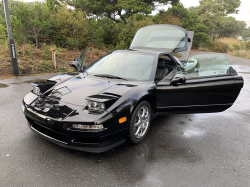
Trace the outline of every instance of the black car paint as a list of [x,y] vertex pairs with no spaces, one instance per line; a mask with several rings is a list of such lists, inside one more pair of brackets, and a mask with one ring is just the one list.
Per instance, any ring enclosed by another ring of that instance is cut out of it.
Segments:
[[[62,146],[75,149],[92,152],[103,152],[123,143],[128,133],[131,115],[137,104],[146,99],[151,104],[153,114],[187,113],[208,112],[219,112],[225,110],[230,107],[237,97],[243,84],[243,77],[236,75],[232,75],[217,77],[205,77],[202,79],[190,79],[184,84],[172,85],[171,81],[175,75],[174,71],[168,75],[165,79],[156,84],[153,80],[157,64],[156,60],[155,67],[151,81],[127,81],[116,79],[98,77],[85,73],[65,74],[57,76],[48,80],[57,82],[57,84],[42,95],[38,97],[32,93],[26,95],[23,102],[24,108],[24,113],[28,121],[30,128],[49,140]],[[90,113],[87,109],[87,99],[93,98],[99,100],[95,95],[112,96],[117,98],[113,104],[103,113]],[[72,128],[72,124],[102,124],[105,128],[99,131],[93,130],[81,130]],[[62,87],[67,87],[71,92],[60,97],[52,97],[51,92]],[[177,63],[170,53],[153,52],[158,57],[163,54],[167,55],[172,59],[177,67]],[[125,117],[128,119],[124,122],[119,124],[119,119]],[[211,95],[215,100],[206,98]],[[50,111],[44,111],[47,106]],[[226,90],[222,90],[221,83]],[[190,102],[194,100],[195,104]],[[205,91],[209,88],[209,92]],[[222,101],[218,103],[222,99]]]

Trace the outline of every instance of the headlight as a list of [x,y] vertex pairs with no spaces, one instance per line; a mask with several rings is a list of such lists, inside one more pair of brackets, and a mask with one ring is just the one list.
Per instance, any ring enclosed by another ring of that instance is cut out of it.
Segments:
[[102,130],[104,128],[102,124],[96,125],[98,124],[92,125],[87,125],[77,124],[73,124],[72,127],[78,129],[89,129]]
[[103,103],[98,102],[94,101],[88,101],[88,109],[91,111],[101,112],[105,111],[105,104]]
[[35,86],[33,86],[33,93],[37,95],[40,95],[41,93],[41,91],[39,87]]

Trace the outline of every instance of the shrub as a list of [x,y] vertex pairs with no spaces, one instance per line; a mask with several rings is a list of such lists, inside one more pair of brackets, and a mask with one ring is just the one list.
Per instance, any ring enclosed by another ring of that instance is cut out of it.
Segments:
[[24,59],[31,58],[33,54],[34,51],[32,45],[28,44],[23,44],[21,47],[21,49],[22,55]]
[[227,53],[227,52],[229,49],[229,45],[219,41],[215,41],[214,44],[213,49],[211,49],[215,52],[223,53]]
[[250,42],[247,42],[246,45],[246,49],[249,50],[250,50]]
[[42,55],[41,53],[42,58],[49,60],[53,59],[52,58],[52,51],[50,50],[50,46],[49,46],[45,44],[44,44],[42,48]]
[[236,45],[233,45],[234,49],[236,50],[240,50],[240,46]]

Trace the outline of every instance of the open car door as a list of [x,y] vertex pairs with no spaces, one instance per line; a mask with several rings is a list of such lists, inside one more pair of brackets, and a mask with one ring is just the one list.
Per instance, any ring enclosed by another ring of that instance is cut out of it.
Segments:
[[237,73],[232,67],[224,55],[218,54],[204,54],[192,57],[188,62],[181,67],[178,67],[173,74],[169,74],[167,77],[157,84],[157,96],[156,111],[159,113],[199,113],[220,112],[225,110],[232,106],[238,96],[243,85],[243,78],[237,74]]
[[187,31],[183,28],[178,26],[165,24],[160,24],[156,25],[152,25],[144,27],[138,30],[134,37],[132,42],[130,46],[130,49],[137,49],[152,50],[165,52],[176,53],[180,53],[182,57],[179,59],[182,61],[187,61],[188,56],[192,46],[192,41],[194,33],[193,31]]

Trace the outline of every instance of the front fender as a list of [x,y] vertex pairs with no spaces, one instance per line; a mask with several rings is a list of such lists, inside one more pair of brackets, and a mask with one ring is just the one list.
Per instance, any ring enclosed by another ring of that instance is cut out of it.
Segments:
[[[118,124],[119,129],[124,129],[129,127],[130,122],[132,114],[135,108],[141,101],[146,100],[150,101],[150,103],[152,107],[152,111],[154,111],[156,98],[156,88],[155,84],[149,84],[145,85],[140,85],[135,87],[129,91],[115,102],[107,111],[112,113]],[[122,123],[119,123],[119,119],[125,117],[126,117],[126,121]]]

